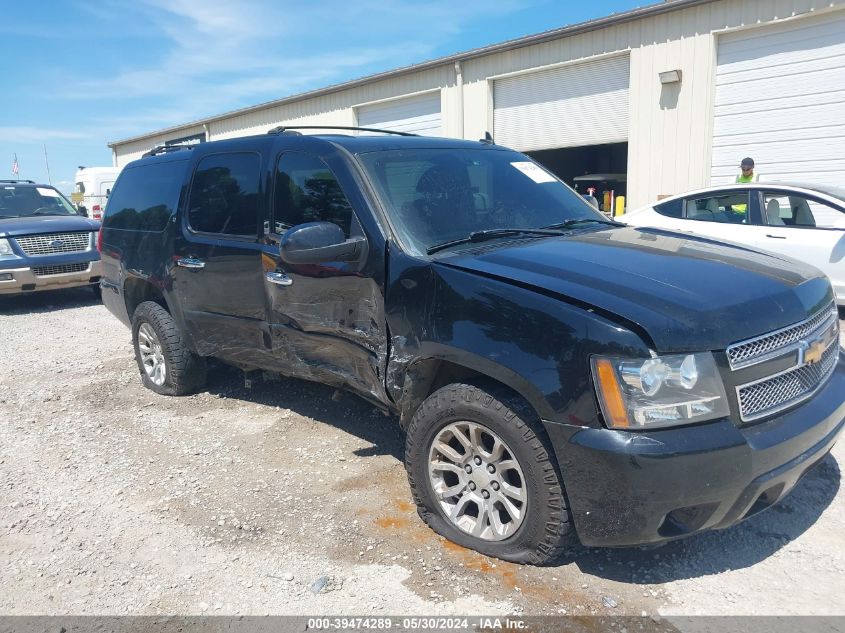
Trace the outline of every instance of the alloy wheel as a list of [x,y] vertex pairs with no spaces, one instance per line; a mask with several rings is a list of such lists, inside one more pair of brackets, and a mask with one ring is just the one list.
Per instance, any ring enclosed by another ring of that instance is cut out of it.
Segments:
[[459,421],[450,424],[439,431],[430,446],[428,467],[430,483],[437,499],[447,519],[460,530],[482,540],[499,541],[512,536],[520,527],[526,514],[528,500],[524,474],[512,451],[498,435],[483,425],[468,421]]
[[167,371],[161,344],[157,335],[154,329],[150,324],[145,322],[140,325],[138,332],[138,346],[143,367],[146,374],[151,381],[158,386],[163,385],[166,379]]

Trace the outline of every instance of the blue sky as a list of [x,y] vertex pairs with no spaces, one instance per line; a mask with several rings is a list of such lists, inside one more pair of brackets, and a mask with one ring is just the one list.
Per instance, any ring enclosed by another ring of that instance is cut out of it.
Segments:
[[18,157],[21,178],[48,181],[44,148],[46,144],[52,184],[69,193],[77,165],[111,165],[109,142],[390,69],[651,4],[651,0],[593,0],[589,3],[552,0],[443,1],[439,0],[317,0],[296,3],[285,0],[54,0],[50,2],[1,0],[0,67],[6,88],[0,114],[0,178],[10,178],[14,154]]

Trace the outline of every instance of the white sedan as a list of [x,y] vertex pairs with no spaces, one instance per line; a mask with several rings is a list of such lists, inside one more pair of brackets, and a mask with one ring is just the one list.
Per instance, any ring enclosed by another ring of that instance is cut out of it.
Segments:
[[826,273],[832,281],[838,306],[845,306],[845,189],[827,186],[771,182],[718,186],[694,191],[664,199],[651,205],[634,210],[615,219],[633,226],[654,227],[689,233],[740,244],[788,256],[815,266]]

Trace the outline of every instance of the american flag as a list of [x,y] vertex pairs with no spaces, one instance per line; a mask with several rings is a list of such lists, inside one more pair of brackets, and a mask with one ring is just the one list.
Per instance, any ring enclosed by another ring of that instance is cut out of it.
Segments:
[[19,167],[18,160],[16,154],[15,155],[14,160],[12,164],[12,173],[15,177],[19,175]]

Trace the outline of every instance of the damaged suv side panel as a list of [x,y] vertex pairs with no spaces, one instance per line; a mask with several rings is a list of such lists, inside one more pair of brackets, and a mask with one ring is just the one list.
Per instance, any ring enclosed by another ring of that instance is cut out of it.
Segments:
[[393,309],[388,315],[393,345],[388,371],[388,388],[404,418],[413,414],[422,394],[428,394],[439,373],[462,367],[464,378],[486,377],[508,386],[529,402],[543,420],[595,426],[599,424],[587,360],[592,353],[647,354],[649,350],[638,337],[626,329],[577,307],[526,289],[516,288],[498,280],[480,278],[465,271],[445,265],[403,268],[401,255],[391,258],[391,270],[396,277],[389,286],[389,304]]

